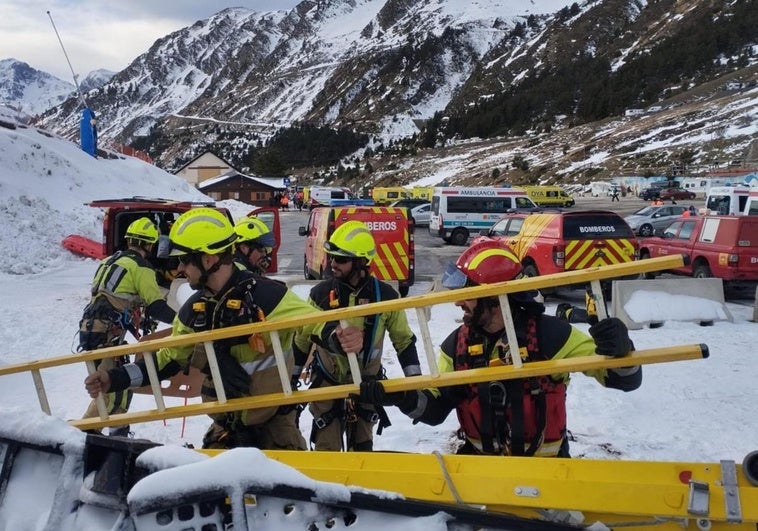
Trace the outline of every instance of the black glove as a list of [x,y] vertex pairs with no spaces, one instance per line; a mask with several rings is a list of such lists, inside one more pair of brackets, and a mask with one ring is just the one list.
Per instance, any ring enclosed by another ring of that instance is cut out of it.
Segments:
[[397,405],[401,403],[405,396],[405,392],[386,393],[381,382],[377,380],[365,380],[360,385],[360,393],[355,395],[350,396],[361,403],[366,403],[378,406],[384,406]]
[[627,326],[619,319],[614,317],[604,319],[589,328],[589,333],[595,341],[597,354],[615,357],[622,357],[627,355],[632,349],[632,344],[629,336]]
[[292,375],[290,385],[291,383],[291,388],[293,391],[298,389],[301,385],[301,383],[299,375]]

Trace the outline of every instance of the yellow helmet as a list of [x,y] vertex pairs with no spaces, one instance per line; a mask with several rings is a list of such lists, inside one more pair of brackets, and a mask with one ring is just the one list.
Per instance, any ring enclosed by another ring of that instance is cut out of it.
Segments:
[[269,248],[275,247],[275,239],[268,226],[261,220],[254,216],[250,216],[241,220],[235,225],[234,230],[237,236],[237,243],[254,243]]
[[159,238],[159,233],[154,223],[148,217],[141,217],[128,226],[125,236],[127,239],[131,239],[152,244],[156,243]]
[[202,207],[189,210],[182,214],[172,225],[169,236],[171,243],[170,257],[196,253],[219,254],[231,247],[237,238],[230,220],[222,213],[212,208]]
[[327,254],[341,256],[357,258],[365,258],[369,264],[376,255],[376,248],[375,241],[371,233],[365,224],[359,221],[348,221],[338,227],[324,245],[324,248]]

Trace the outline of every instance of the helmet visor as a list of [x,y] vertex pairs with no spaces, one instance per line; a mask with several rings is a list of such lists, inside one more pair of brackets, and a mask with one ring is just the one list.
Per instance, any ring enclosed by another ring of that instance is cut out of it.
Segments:
[[475,285],[469,281],[468,277],[453,263],[449,262],[447,265],[442,277],[442,286],[448,289],[458,289],[468,286]]
[[332,242],[327,240],[324,244],[324,249],[328,255],[332,255],[348,257],[355,257],[354,253],[346,251],[342,249]]

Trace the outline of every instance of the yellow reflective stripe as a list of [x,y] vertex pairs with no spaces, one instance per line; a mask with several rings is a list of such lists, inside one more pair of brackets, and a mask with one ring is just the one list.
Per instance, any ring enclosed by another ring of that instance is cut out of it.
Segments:
[[519,262],[518,257],[513,253],[505,249],[499,248],[497,249],[488,249],[484,251],[480,252],[472,258],[468,265],[468,269],[475,270],[479,266],[482,261],[490,257],[495,256],[504,256],[509,259],[517,263]]

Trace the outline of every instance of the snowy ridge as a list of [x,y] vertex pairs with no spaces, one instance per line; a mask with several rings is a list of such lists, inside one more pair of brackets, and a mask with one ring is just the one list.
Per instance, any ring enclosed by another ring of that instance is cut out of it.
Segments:
[[0,272],[17,274],[34,273],[70,260],[70,253],[60,246],[61,239],[70,234],[80,234],[99,241],[102,235],[101,210],[84,205],[90,201],[103,198],[103,187],[108,190],[112,198],[138,195],[193,200],[209,199],[182,179],[132,157],[114,154],[112,159],[94,159],[84,152],[74,143],[40,129],[16,124],[15,129],[0,126],[0,156],[4,171],[0,173],[0,216],[8,222],[0,242]]

